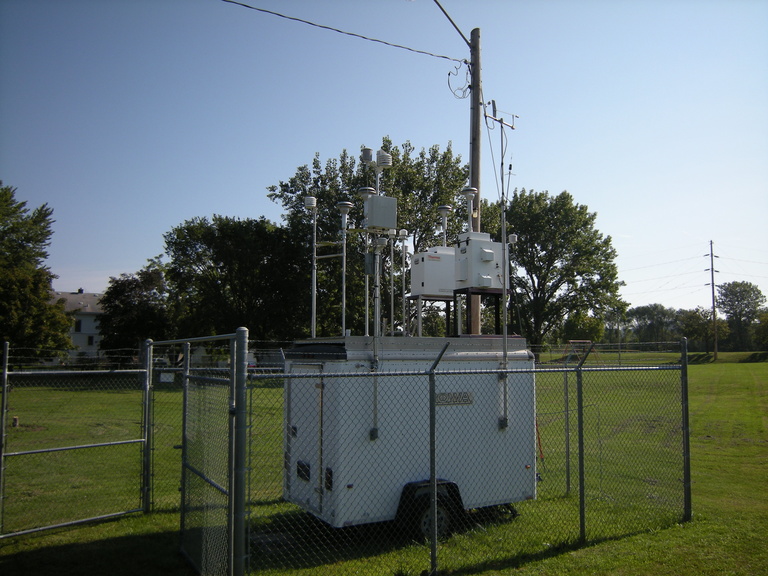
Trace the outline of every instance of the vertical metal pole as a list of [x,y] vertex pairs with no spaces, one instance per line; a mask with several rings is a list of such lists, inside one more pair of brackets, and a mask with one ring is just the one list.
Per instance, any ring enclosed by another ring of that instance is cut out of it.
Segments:
[[353,205],[350,201],[341,201],[336,204],[341,213],[342,250],[342,329],[341,336],[346,337],[346,281],[347,259],[347,232],[348,214]]
[[408,332],[407,327],[406,294],[406,240],[407,234],[404,234],[405,230],[401,230],[402,242],[402,256],[401,275],[402,307],[402,324],[403,336],[406,336]]
[[690,452],[690,438],[688,392],[688,364],[687,339],[683,338],[681,342],[682,353],[681,368],[682,429],[683,439],[683,466],[684,506],[683,521],[686,522],[692,520],[691,483]]
[[437,484],[436,461],[436,379],[434,369],[429,372],[429,412],[430,478],[430,507],[431,529],[431,546],[430,550],[431,564],[431,570],[430,574],[436,575],[438,570],[437,549]]
[[499,429],[507,429],[509,420],[508,411],[508,375],[507,371],[508,365],[508,302],[509,264],[507,232],[506,217],[506,199],[504,187],[503,160],[503,130],[504,128],[503,123],[499,125],[500,130],[502,158],[501,161],[501,230],[502,252],[502,330],[503,352],[503,412],[499,424]]
[[435,371],[450,343],[446,342],[438,356],[429,370],[429,415],[430,473],[430,512],[432,533],[431,536],[431,575],[436,575],[438,570],[437,547],[437,503],[438,499],[437,484],[436,457],[436,380]]
[[566,495],[569,495],[571,490],[570,443],[570,416],[569,397],[568,374],[567,369],[564,373],[564,393],[565,433],[565,462],[566,484]]
[[314,340],[316,336],[317,304],[317,209],[315,205],[313,208],[313,220],[312,259],[312,266],[311,277],[312,283],[311,322],[311,336]]
[[235,347],[234,380],[234,406],[229,408],[234,411],[234,443],[233,466],[232,500],[233,504],[232,531],[232,565],[231,572],[233,576],[243,576],[246,570],[247,556],[247,550],[245,518],[246,496],[247,408],[247,366],[248,328],[241,327],[237,329],[234,343]]
[[4,456],[6,448],[6,433],[8,400],[8,393],[9,389],[8,384],[9,346],[9,342],[5,341],[3,344],[3,359],[2,382],[2,401],[0,405],[0,534],[3,534],[4,504],[5,500],[4,485],[5,467]]
[[374,328],[374,339],[381,336],[381,254],[383,248],[386,244],[386,240],[382,238],[378,238],[374,246]]
[[582,370],[580,365],[576,370],[577,384],[577,419],[579,460],[578,464],[579,482],[579,518],[580,530],[579,539],[581,543],[586,542],[586,510],[585,487],[585,465],[584,442],[583,382]]
[[181,498],[180,513],[181,541],[183,547],[186,517],[187,485],[186,480],[187,476],[188,456],[187,425],[188,403],[188,388],[191,362],[190,358],[191,354],[191,346],[190,342],[183,343],[182,394],[182,436],[181,443],[182,449],[181,458],[182,458],[180,490]]
[[390,335],[395,336],[395,321],[394,310],[395,308],[394,303],[395,299],[394,294],[394,247],[396,236],[396,230],[392,229],[390,232],[389,238],[390,246],[390,290]]
[[143,511],[149,514],[151,507],[151,483],[152,427],[151,417],[153,352],[153,341],[149,339],[145,341],[144,348],[145,367],[143,389],[143,441],[144,439],[143,454],[142,495]]
[[[370,313],[369,309],[370,303],[370,285],[369,275],[366,271],[364,275],[364,281],[365,285],[364,289],[365,293],[365,324],[364,335],[369,337],[370,317]],[[369,252],[370,235],[367,231],[365,234],[365,253],[367,259]]]
[[341,336],[346,337],[346,287],[347,253],[347,227],[346,220],[347,222],[346,213],[342,217],[342,331]]

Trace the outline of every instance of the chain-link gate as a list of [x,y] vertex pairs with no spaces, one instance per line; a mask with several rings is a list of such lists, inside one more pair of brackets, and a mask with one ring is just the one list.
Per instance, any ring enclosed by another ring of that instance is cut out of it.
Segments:
[[0,538],[144,511],[149,507],[149,473],[148,379],[146,370],[104,371],[9,371],[9,345],[5,343],[3,358],[2,409],[0,413]]
[[[153,358],[152,350],[156,346],[183,345],[183,405],[181,491],[181,550],[199,573],[205,576],[236,576],[244,573],[246,563],[245,490],[246,473],[245,462],[246,417],[247,329],[241,328],[234,334],[215,337],[147,343],[148,357]],[[200,367],[193,359],[193,345],[203,349],[223,345],[214,356],[217,360]]]

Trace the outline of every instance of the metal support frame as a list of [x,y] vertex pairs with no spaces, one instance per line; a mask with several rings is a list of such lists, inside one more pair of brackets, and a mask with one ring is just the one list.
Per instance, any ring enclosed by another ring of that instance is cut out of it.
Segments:
[[[439,296],[426,296],[419,294],[419,295],[406,297],[408,302],[416,301],[416,329],[415,334],[418,338],[422,336],[423,306],[424,301],[435,302],[444,302],[446,307],[446,336],[451,336],[453,324],[451,313],[451,302],[455,299]],[[413,334],[412,328],[409,328],[408,332]]]
[[[473,334],[471,323],[474,312],[473,308],[475,299],[479,305],[481,296],[493,296],[495,300],[495,334],[502,334],[502,322],[500,302],[504,295],[504,290],[496,288],[479,288],[469,287],[454,290],[453,301],[454,299],[454,308],[458,311],[455,315],[454,328],[454,333],[460,336],[461,322],[459,312],[458,294],[466,294],[467,311],[466,316],[467,321],[466,334]],[[481,333],[478,330],[477,334]]]

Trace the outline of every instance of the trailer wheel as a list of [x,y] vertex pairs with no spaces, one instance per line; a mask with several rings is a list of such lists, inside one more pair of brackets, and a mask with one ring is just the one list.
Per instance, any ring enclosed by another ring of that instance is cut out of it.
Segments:
[[[429,498],[419,498],[419,507],[416,519],[418,523],[417,532],[424,540],[431,541],[432,531],[431,502]],[[443,539],[449,535],[451,528],[451,508],[444,498],[439,497],[437,503],[437,539]]]

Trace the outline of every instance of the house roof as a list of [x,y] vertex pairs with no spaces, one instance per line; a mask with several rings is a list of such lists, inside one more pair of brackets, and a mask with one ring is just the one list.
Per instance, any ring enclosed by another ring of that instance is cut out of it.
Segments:
[[98,300],[103,296],[99,293],[88,293],[81,290],[75,292],[53,292],[52,299],[56,301],[62,298],[65,300],[65,308],[66,312],[77,311],[82,314],[100,314],[102,310]]

